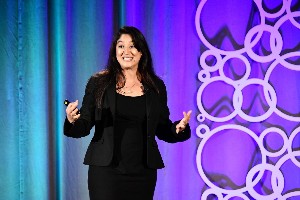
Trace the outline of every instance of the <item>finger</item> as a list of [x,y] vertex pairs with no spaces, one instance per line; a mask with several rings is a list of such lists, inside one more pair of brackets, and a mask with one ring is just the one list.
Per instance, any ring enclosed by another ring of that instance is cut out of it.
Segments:
[[77,106],[72,112],[76,114],[77,114],[79,110],[78,110]]
[[188,115],[185,119],[187,123],[190,121],[190,117]]
[[73,118],[75,122],[80,116],[80,114],[75,115]]
[[179,126],[184,127],[185,127],[188,122],[184,119],[184,118],[180,121]]
[[187,114],[185,111],[183,112],[184,118],[186,118]]
[[74,109],[71,113],[72,116],[76,116],[78,112],[78,111],[77,107],[76,109]]
[[192,110],[190,110],[190,112],[189,110],[187,114],[186,112],[185,118],[188,122],[189,121],[191,117]]
[[72,107],[72,103],[69,103],[69,104],[66,109],[67,113],[71,113],[73,111]]
[[78,103],[78,100],[75,101],[70,103],[69,105],[73,108],[77,107]]
[[69,114],[70,113],[76,108],[77,108],[78,104],[78,100],[77,100],[74,102],[69,103],[69,105],[68,105],[66,110]]
[[182,120],[184,123],[185,126],[188,122],[188,117],[186,112],[183,112],[184,118]]
[[192,111],[193,110],[189,110],[188,112],[183,111],[185,112],[183,112],[184,118],[189,117],[191,115]]
[[183,111],[184,117],[180,122],[179,124],[182,126],[183,126],[184,129],[189,122],[191,113],[191,109],[188,113],[184,112]]
[[78,105],[78,100],[77,100],[74,102],[70,103],[71,108],[74,110]]

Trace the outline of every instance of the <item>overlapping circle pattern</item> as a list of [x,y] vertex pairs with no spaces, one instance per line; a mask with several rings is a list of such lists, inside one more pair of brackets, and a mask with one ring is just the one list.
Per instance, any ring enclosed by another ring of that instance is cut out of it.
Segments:
[[[202,43],[209,49],[202,53],[200,57],[200,64],[202,68],[198,75],[198,79],[202,82],[197,94],[197,105],[200,113],[197,117],[199,124],[196,130],[196,134],[202,139],[198,147],[196,159],[198,171],[202,179],[209,188],[202,194],[201,199],[207,199],[209,195],[213,195],[220,199],[225,200],[237,197],[241,199],[249,199],[249,195],[255,199],[269,200],[276,199],[286,199],[291,197],[300,196],[300,191],[293,191],[282,195],[285,180],[281,169],[282,165],[288,160],[292,161],[296,166],[300,168],[300,162],[295,157],[300,156],[300,152],[292,149],[293,142],[300,131],[300,127],[296,128],[290,135],[277,127],[270,127],[261,132],[258,137],[251,129],[235,124],[223,124],[237,117],[249,122],[260,122],[266,120],[273,114],[275,114],[286,120],[294,122],[300,122],[300,117],[288,115],[277,108],[277,94],[275,89],[270,83],[270,77],[278,64],[290,70],[296,71],[300,71],[300,66],[287,61],[287,59],[295,57],[300,57],[300,52],[291,52],[281,55],[283,48],[283,38],[279,30],[282,25],[286,22],[290,22],[295,28],[300,29],[300,25],[295,19],[300,16],[300,11],[291,12],[292,0],[283,0],[281,8],[275,13],[268,13],[263,7],[263,0],[253,0],[260,15],[260,24],[251,28],[246,34],[244,42],[244,47],[233,51],[227,51],[214,46],[206,39],[201,26],[201,14],[208,0],[202,0],[198,6],[195,18],[195,22],[197,33]],[[225,130],[238,130],[250,136],[259,148],[262,159],[260,163],[256,165],[248,171],[245,182],[245,187],[237,189],[230,189],[222,188],[212,183],[202,166],[203,149],[213,135],[220,133]],[[203,101],[205,88],[216,82],[222,82],[234,88],[234,93],[232,97],[232,102],[234,109],[231,113],[226,116],[215,116],[206,109]],[[243,89],[251,85],[262,87],[265,100],[268,104],[268,108],[263,114],[252,116],[242,111],[243,99]],[[243,62],[245,67],[244,74],[238,79],[233,79],[225,75],[223,70],[225,62],[230,59],[238,59]],[[263,195],[256,192],[254,187],[262,177],[265,171],[271,172],[271,184],[273,193],[269,195]],[[278,150],[272,153],[264,147],[266,136],[271,133],[278,134],[282,140],[283,146]],[[251,67],[249,57],[253,62],[262,63],[271,63],[266,72],[263,79],[257,78],[250,78]],[[266,55],[260,55],[256,52],[252,48],[259,43],[264,32],[270,33],[270,54]],[[205,119],[215,122],[222,122],[223,125],[213,129],[204,123]],[[280,157],[276,164],[271,164],[267,162],[267,157]],[[209,56],[215,59],[215,64],[210,66],[205,62]],[[276,23],[272,26],[265,23],[267,18],[276,19]],[[211,75],[215,72],[219,72],[217,77]],[[247,59],[244,55],[247,54]]]

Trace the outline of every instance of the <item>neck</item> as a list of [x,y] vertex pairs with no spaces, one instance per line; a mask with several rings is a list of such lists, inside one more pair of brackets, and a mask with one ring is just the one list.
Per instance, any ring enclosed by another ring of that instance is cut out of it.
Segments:
[[123,73],[126,79],[126,82],[130,82],[135,81],[138,79],[137,70],[131,69],[125,69],[124,68]]

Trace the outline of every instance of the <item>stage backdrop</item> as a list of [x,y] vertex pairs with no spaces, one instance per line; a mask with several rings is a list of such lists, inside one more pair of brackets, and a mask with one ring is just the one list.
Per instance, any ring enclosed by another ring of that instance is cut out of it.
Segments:
[[192,137],[189,141],[179,144],[167,144],[159,141],[159,147],[166,165],[165,169],[159,170],[158,180],[155,195],[155,200],[242,199],[300,199],[299,139],[300,105],[299,85],[300,75],[300,47],[299,0],[197,0],[155,0],[151,1],[129,0],[125,1],[119,0],[110,1],[94,0],[85,1],[77,0],[47,0],[12,1],[0,2],[0,77],[2,85],[0,89],[0,128],[1,132],[0,147],[0,199],[41,200],[39,199],[79,200],[88,199],[87,178],[87,166],[82,165],[83,157],[92,135],[79,139],[66,138],[62,132],[65,115],[64,99],[77,100],[81,102],[87,80],[94,73],[104,68],[113,34],[123,25],[136,26],[144,33],[152,53],[156,72],[165,81],[168,92],[168,101],[172,120],[181,119],[183,110],[193,109],[193,116],[191,121]]
[[197,103],[200,113],[197,117],[198,123],[196,134],[202,139],[197,150],[197,165],[199,173],[207,188],[201,195],[201,199],[255,199],[259,200],[290,199],[300,199],[300,133],[300,101],[299,91],[300,75],[300,2],[289,0],[279,1],[253,0],[202,0],[198,6],[195,18],[195,25],[201,44],[201,53],[199,61],[201,69],[197,75],[201,84],[197,93]]
[[[198,1],[164,0],[145,1],[135,0],[122,1],[118,0],[50,0],[8,1],[0,0],[0,68],[1,72],[0,103],[0,128],[1,132],[0,147],[0,199],[11,200],[35,200],[58,199],[81,200],[88,199],[87,176],[88,167],[82,164],[84,155],[92,134],[86,138],[78,139],[67,138],[63,134],[63,124],[65,117],[64,99],[74,100],[78,99],[81,104],[86,82],[90,76],[105,67],[113,35],[118,28],[124,25],[135,26],[143,32],[149,44],[153,56],[155,71],[166,83],[172,120],[181,119],[182,111],[191,109],[197,114],[196,102],[198,63],[200,42],[195,29],[194,21]],[[196,165],[196,155],[197,139],[194,129],[192,139],[182,144],[167,144],[159,141],[159,146],[167,168],[159,171],[157,187],[154,199],[199,199],[201,189],[199,184],[200,180]],[[196,121],[193,116],[192,128]]]

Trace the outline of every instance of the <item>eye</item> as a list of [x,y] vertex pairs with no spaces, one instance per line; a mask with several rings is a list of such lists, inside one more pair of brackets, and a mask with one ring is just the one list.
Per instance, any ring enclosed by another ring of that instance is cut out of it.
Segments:
[[118,48],[124,48],[124,45],[118,45]]
[[135,46],[133,45],[131,45],[130,48],[131,49],[135,48]]

